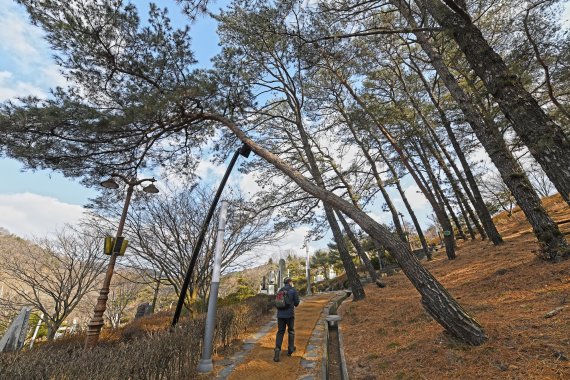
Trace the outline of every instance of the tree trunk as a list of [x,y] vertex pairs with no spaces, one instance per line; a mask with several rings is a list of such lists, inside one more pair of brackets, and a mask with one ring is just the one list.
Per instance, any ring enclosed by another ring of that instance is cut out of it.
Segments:
[[[326,216],[338,248],[339,253],[349,282],[351,286],[353,301],[358,301],[365,298],[365,293],[355,266],[343,239],[342,234],[332,208],[328,204],[323,204]],[[326,189],[324,180],[323,179],[315,157],[311,149],[308,137],[302,123],[302,118],[297,109],[297,123],[296,125],[300,135],[304,151],[306,155],[308,168],[314,180],[321,189]]]
[[385,247],[382,245],[376,240],[371,238],[376,248],[376,255],[378,259],[379,269],[381,272],[384,268],[382,257],[384,256],[385,251]]
[[[389,210],[390,210],[396,231],[403,241],[406,241],[406,236],[400,223],[398,217],[398,213],[386,189],[376,166],[375,162],[370,155],[367,148],[366,148],[361,140],[357,135],[350,119],[342,109],[338,109],[343,115],[348,126],[357,144],[360,148],[365,157],[371,166],[372,173]],[[355,206],[360,208],[357,200],[360,197],[356,197],[352,189],[352,186],[346,181],[345,177],[341,171],[333,161],[331,157],[327,155],[318,147],[320,153],[324,155],[328,158],[333,169],[337,176],[344,185],[351,200]]]
[[466,242],[467,238],[459,220],[454,210],[450,203],[448,198],[441,187],[436,183],[434,186],[440,200],[440,202],[443,202],[446,208],[451,219],[455,225],[459,239],[465,240]]
[[424,139],[425,143],[433,157],[434,157],[444,172],[457,198],[459,206],[464,217],[466,221],[466,226],[471,237],[475,239],[474,233],[470,225],[467,220],[468,215],[473,220],[475,225],[478,229],[480,233],[483,238],[485,237],[485,233],[475,217],[474,213],[464,195],[455,178],[447,166],[445,162],[439,153],[427,139]]
[[342,214],[337,209],[336,214],[342,225],[348,237],[352,243],[358,255],[361,259],[370,276],[372,281],[375,282],[378,280],[378,276],[370,260],[366,254],[363,248],[358,239],[353,232],[350,226]]
[[474,213],[470,208],[468,213],[481,237],[484,241],[487,237],[487,232],[485,228],[479,222],[477,218],[479,215],[476,205],[476,201],[471,190],[461,172],[455,163],[453,159],[447,150],[442,146],[441,141],[437,143],[440,147],[440,149],[445,155],[447,160],[454,171],[456,177],[460,183],[468,199],[464,199],[466,209],[470,201],[472,205],[475,210]]
[[570,205],[570,142],[560,127],[549,117],[516,77],[512,75],[503,60],[486,41],[481,32],[466,12],[459,13],[455,12],[438,0],[415,0],[419,5],[430,13],[442,27],[450,31],[454,39],[465,56],[471,67],[484,84],[489,92],[497,102],[505,116],[512,122],[514,130],[528,148],[530,152],[542,168],[566,202]]
[[[508,149],[494,122],[477,111],[469,97],[458,84],[456,79],[445,65],[441,56],[433,47],[424,33],[420,32],[415,32],[418,41],[430,59],[431,63],[439,75],[452,96],[463,112],[473,131],[497,168],[503,180],[508,187],[530,223],[537,238],[542,247],[544,257],[554,259],[560,255],[567,255],[567,245],[557,226],[542,207],[538,196],[532,187],[528,179]],[[406,5],[400,0],[391,0],[391,3],[398,7],[399,11],[413,28],[417,26]]]
[[[468,221],[467,216],[471,217],[482,238],[486,238],[485,232],[477,220],[468,202],[466,202],[463,193],[457,183],[457,181],[447,166],[443,158],[439,152],[441,150],[448,160],[449,164],[453,168],[458,179],[465,187],[466,191],[470,192],[464,181],[462,181],[462,177],[453,160],[446,151],[445,147],[437,135],[431,121],[426,116],[414,97],[408,90],[407,85],[400,72],[399,67],[397,67],[396,75],[399,79],[405,93],[425,126],[427,134],[417,130],[416,135],[423,141],[423,145],[427,146],[428,149],[446,175],[458,199],[459,205],[466,221],[466,225],[472,239],[475,239],[474,233]],[[405,111],[400,107],[403,113]]]
[[[425,188],[429,191],[437,206],[434,211],[439,222],[444,231],[444,243],[449,261],[456,258],[455,249],[455,237],[449,216],[445,211],[446,204],[445,202],[445,198],[439,190],[439,186],[435,178],[429,178],[434,188],[433,193],[432,193],[426,180],[421,173],[421,171],[414,165],[416,165],[414,161],[410,159],[411,163],[414,167],[415,172],[420,179],[424,184]],[[462,233],[460,229],[460,237]],[[428,172],[429,175],[432,172]],[[453,217],[453,212],[451,216]]]
[[402,187],[396,171],[393,165],[389,161],[386,157],[380,148],[379,152],[384,162],[387,166],[392,174],[394,183],[409,214],[411,218],[417,233],[422,246],[426,254],[427,259],[430,260],[432,259],[432,255],[418,220],[413,209],[412,208]]
[[355,206],[332,193],[310,182],[301,174],[280,158],[265,149],[246,136],[244,132],[229,120],[221,116],[204,113],[201,117],[205,120],[210,120],[220,122],[232,131],[241,141],[249,146],[254,153],[273,165],[284,174],[293,180],[306,192],[320,199],[325,204],[344,213],[354,221],[375,240],[387,247],[406,275],[421,295],[422,304],[435,320],[454,336],[472,345],[479,345],[485,342],[487,338],[484,331],[477,321],[467,314],[461,306],[417,259],[400,239]]
[[[461,197],[461,199],[456,193],[456,197],[458,201],[458,205],[460,209],[461,214],[463,217],[468,233],[472,240],[476,240],[476,235],[471,225],[470,216],[471,218],[473,214],[466,211],[466,207],[468,207],[468,203],[467,205],[465,198]],[[478,225],[477,221],[478,220],[474,219],[474,224]]]
[[[382,180],[375,161],[371,156],[367,148],[359,137],[348,115],[342,110],[340,110],[352,134],[355,141],[362,151],[370,166],[377,185],[381,192],[388,208],[392,216],[392,220],[394,224],[397,234],[401,237],[402,241],[406,241],[406,237],[401,224],[398,218],[398,213],[386,189]],[[383,149],[379,146],[379,150]]]
[[[449,139],[462,166],[465,177],[469,185],[463,184],[469,196],[468,190],[470,187],[472,194],[472,202],[476,212],[480,219],[487,236],[495,245],[499,245],[503,243],[502,238],[495,225],[481,194],[473,173],[462,149],[457,139],[445,112],[435,98],[432,91],[419,67],[411,60],[412,64],[416,69],[425,89],[438,112],[441,121],[447,133]],[[448,162],[454,161],[448,157]],[[453,168],[457,172],[460,170]]]
[[324,204],[325,213],[338,248],[339,254],[349,281],[353,297],[353,301],[358,301],[365,298],[365,293],[356,268],[348,250],[346,246],[332,207],[325,203]]
[[48,340],[50,342],[54,340],[55,336],[60,325],[61,324],[56,324],[48,322],[46,322],[47,328],[47,342]]
[[[337,72],[333,69],[333,73],[338,78],[341,83],[347,90],[360,107],[371,117],[379,131],[382,133],[389,143],[399,156],[402,162],[436,213],[437,218],[447,218],[445,212],[429,192],[424,186],[408,162],[408,158],[396,140],[384,126],[368,108],[366,104],[356,93],[344,78]],[[446,236],[445,243],[448,257],[455,258],[455,244],[453,234],[450,236]],[[450,221],[440,220],[440,223],[451,226],[449,222]]]

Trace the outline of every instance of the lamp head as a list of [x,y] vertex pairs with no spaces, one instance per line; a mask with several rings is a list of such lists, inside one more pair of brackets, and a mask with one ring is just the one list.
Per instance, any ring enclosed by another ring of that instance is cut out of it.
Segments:
[[240,155],[241,155],[246,158],[248,158],[251,152],[251,148],[248,145],[244,143],[242,147],[239,150]]
[[159,189],[153,184],[155,183],[151,183],[151,184],[143,188],[143,190],[144,192],[154,194],[159,193]]
[[100,183],[101,185],[102,186],[108,189],[115,189],[119,188],[119,185],[111,178],[108,179]]

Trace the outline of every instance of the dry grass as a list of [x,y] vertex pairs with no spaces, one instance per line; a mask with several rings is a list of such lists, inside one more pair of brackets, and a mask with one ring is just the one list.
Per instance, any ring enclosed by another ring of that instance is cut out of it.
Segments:
[[[570,379],[570,260],[556,264],[541,261],[535,254],[538,247],[530,228],[519,209],[511,217],[500,215],[495,219],[506,243],[498,248],[487,242],[460,242],[456,261],[447,261],[443,252],[425,265],[450,292],[485,328],[490,341],[478,347],[472,347],[456,341],[443,332],[442,328],[423,311],[417,292],[402,273],[385,279],[389,287],[381,289],[369,284],[366,288],[367,296],[365,301],[345,303],[340,310],[343,320],[341,325],[350,375],[354,379]],[[543,202],[555,220],[569,219],[570,209],[557,197],[550,197]],[[558,308],[563,308],[555,315],[546,319],[546,313]],[[563,231],[570,230],[570,224],[560,225]]]
[[[204,327],[204,314],[193,320],[184,318],[174,332],[169,332],[171,314],[164,312],[141,318],[119,330],[103,330],[99,344],[92,350],[86,352],[83,348],[84,336],[79,335],[48,343],[38,345],[32,350],[0,354],[0,379],[28,380],[41,379],[192,379],[197,377],[196,368],[200,356]],[[238,305],[223,307],[218,309],[214,341],[215,350],[231,350],[231,343],[241,338],[251,329],[256,329],[259,323],[265,320],[272,306],[270,297],[258,296],[249,299]]]

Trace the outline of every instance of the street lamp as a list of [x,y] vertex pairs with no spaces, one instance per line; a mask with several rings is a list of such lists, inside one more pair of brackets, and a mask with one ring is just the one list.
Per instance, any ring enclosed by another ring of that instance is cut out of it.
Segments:
[[108,189],[116,189],[120,187],[114,178],[122,180],[127,186],[126,195],[121,217],[117,230],[114,246],[111,251],[111,256],[102,287],[94,311],[93,317],[89,323],[85,343],[85,349],[90,349],[95,347],[98,341],[101,329],[104,324],[103,316],[105,311],[109,292],[109,288],[117,256],[120,250],[123,239],[122,234],[127,215],[128,209],[135,186],[139,185],[145,182],[152,182],[147,186],[143,187],[143,191],[149,193],[158,193],[159,191],[154,185],[155,178],[149,178],[138,180],[135,178],[132,179],[119,174],[112,174],[110,178],[100,183],[102,186]]
[[191,259],[182,284],[177,305],[171,324],[171,329],[173,329],[178,323],[186,295],[197,258],[199,254],[211,219],[213,215],[218,201],[222,193],[226,183],[237,160],[240,155],[246,158],[248,158],[251,152],[251,148],[245,142],[241,147],[236,150],[218,187],[217,191],[211,204],[193,249]]
[[197,368],[199,373],[208,373],[213,371],[212,353],[213,349],[213,342],[215,326],[218,294],[220,281],[222,255],[227,209],[227,201],[222,201],[220,211],[219,222],[215,247],[214,256],[212,276],[205,327],[204,340],[202,355]]

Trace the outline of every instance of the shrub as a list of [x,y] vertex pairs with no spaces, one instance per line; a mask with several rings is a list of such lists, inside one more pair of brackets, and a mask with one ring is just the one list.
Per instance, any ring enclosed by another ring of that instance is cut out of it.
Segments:
[[[33,350],[0,354],[0,379],[6,380],[11,379],[33,380],[38,379],[181,379],[197,378],[196,367],[200,357],[205,326],[205,314],[193,320],[186,320],[171,333],[167,328],[171,320],[161,313],[157,318],[148,317],[140,319],[111,336],[102,337],[100,344],[91,351],[83,351],[83,339],[72,339],[54,344],[45,344]],[[256,296],[239,305],[218,308],[214,342],[215,350],[226,346],[245,332],[250,324],[257,325],[258,320],[271,309],[270,297],[265,296]]]
[[246,284],[240,281],[238,287],[237,285],[236,291],[228,295],[227,297],[219,299],[219,304],[226,306],[234,305],[238,304],[247,299],[255,296],[256,294],[255,290]]

